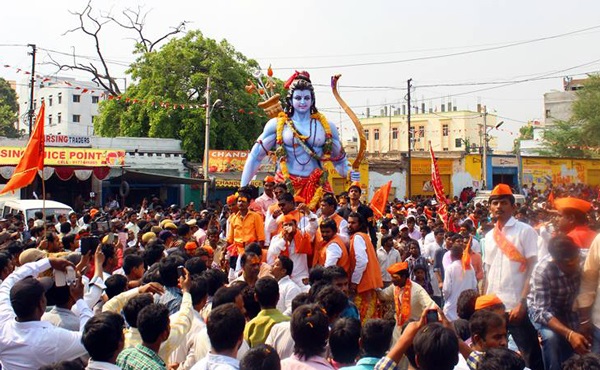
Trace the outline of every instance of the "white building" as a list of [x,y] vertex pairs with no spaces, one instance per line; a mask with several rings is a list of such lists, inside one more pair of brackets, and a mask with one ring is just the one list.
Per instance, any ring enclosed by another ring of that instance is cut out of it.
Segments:
[[[100,101],[105,99],[107,95],[105,91],[94,83],[81,81],[73,79],[62,78],[59,80],[39,81],[34,91],[34,109],[38,108],[42,101],[46,102],[45,121],[45,134],[80,136],[93,136],[94,132],[93,123],[95,118],[98,114],[98,105]],[[18,93],[18,99],[21,117],[26,121],[29,108],[29,99],[30,95],[28,83],[23,83]]]

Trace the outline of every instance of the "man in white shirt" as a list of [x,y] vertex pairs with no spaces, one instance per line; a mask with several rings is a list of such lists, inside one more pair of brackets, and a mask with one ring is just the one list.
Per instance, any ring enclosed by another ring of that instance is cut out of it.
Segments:
[[393,247],[394,241],[392,235],[386,235],[382,237],[381,246],[377,249],[377,253],[379,264],[381,270],[384,287],[391,285],[392,280],[391,276],[387,270],[390,266],[396,263],[401,262],[401,257],[399,252]]
[[202,360],[192,367],[192,370],[208,370],[212,369],[229,370],[235,370],[239,369],[239,362],[236,357],[239,348],[242,343],[245,324],[245,317],[239,308],[235,304],[229,303],[213,309],[209,315],[207,325],[207,329],[211,344],[211,351]]
[[280,255],[275,262],[271,272],[274,278],[278,281],[279,289],[279,299],[276,308],[286,316],[291,316],[292,310],[292,301],[297,295],[301,293],[301,290],[295,282],[290,279],[290,274],[293,270],[294,266],[293,261],[288,257]]
[[[35,278],[41,273],[51,268],[61,271],[65,271],[67,266],[74,266],[68,261],[63,259],[45,258],[35,262],[25,264],[13,272],[0,286],[0,360],[5,369],[37,369],[42,366],[62,361],[70,361],[87,353],[81,342],[81,331],[75,332],[55,327],[51,323],[39,321],[46,308],[46,300],[42,284]],[[92,311],[83,300],[83,286],[79,280],[76,285],[72,287],[72,293],[76,298],[77,309],[80,315],[80,331],[92,315]]]
[[493,189],[489,199],[491,216],[497,219],[495,227],[485,235],[484,269],[488,272],[485,287],[486,294],[495,293],[505,305],[509,315],[507,329],[514,339],[529,368],[533,370],[543,370],[542,356],[537,333],[527,316],[526,300],[529,292],[531,275],[537,260],[537,248],[538,236],[532,227],[516,220],[513,216],[515,208],[515,199],[509,186],[504,184],[500,184]]
[[463,249],[459,246],[455,246],[450,251],[452,262],[449,267],[445,270],[445,276],[443,284],[444,304],[444,313],[449,320],[453,321],[458,319],[457,308],[457,302],[460,295],[464,290],[472,289],[477,290],[477,282],[474,270],[471,266],[465,269],[461,260]]
[[307,253],[311,250],[310,243],[315,236],[317,225],[316,215],[310,213],[311,217],[305,227],[298,226],[294,214],[288,214],[281,216],[282,228],[282,232],[272,238],[268,251],[267,258],[267,263],[274,264],[276,258],[281,254],[288,254],[294,265],[294,270],[290,275],[293,281],[300,287],[307,285],[309,274]]
[[262,195],[255,199],[254,204],[256,206],[256,210],[264,216],[267,214],[269,207],[278,202],[274,194],[275,180],[273,176],[266,176],[263,183],[264,191]]
[[178,370],[189,370],[199,359],[195,359],[195,354],[192,349],[196,336],[207,326],[201,315],[201,313],[206,303],[208,287],[206,279],[199,276],[191,276],[192,280],[189,292],[191,294],[193,309],[192,316],[193,314],[192,324],[190,330],[187,332],[185,341],[170,355],[170,364],[178,363],[179,365]]
[[406,224],[408,227],[408,234],[410,238],[418,241],[421,237],[421,235],[420,228],[416,225],[416,221],[414,216],[413,215],[409,215],[406,220]]

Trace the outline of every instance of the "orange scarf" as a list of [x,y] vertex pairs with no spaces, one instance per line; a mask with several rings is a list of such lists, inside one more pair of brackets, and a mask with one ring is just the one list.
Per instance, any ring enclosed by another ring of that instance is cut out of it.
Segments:
[[401,326],[409,319],[411,311],[411,288],[412,284],[411,280],[407,277],[406,283],[404,287],[404,293],[400,299],[401,288],[397,286],[394,287],[394,296],[396,315],[396,325]]
[[[296,254],[312,254],[312,248],[311,244],[310,235],[299,230],[297,230],[294,236],[294,245]],[[289,257],[289,250],[290,242],[285,240],[286,249],[280,254],[285,255],[283,256]]]
[[525,272],[527,268],[527,259],[520,253],[515,245],[507,239],[504,233],[500,229],[498,223],[496,223],[493,233],[493,237],[495,242],[498,247],[506,256],[511,261],[520,263],[520,271]]
[[466,270],[472,269],[471,268],[471,259],[470,255],[473,236],[470,236],[469,240],[463,252],[462,259],[461,259],[463,270],[463,275]]

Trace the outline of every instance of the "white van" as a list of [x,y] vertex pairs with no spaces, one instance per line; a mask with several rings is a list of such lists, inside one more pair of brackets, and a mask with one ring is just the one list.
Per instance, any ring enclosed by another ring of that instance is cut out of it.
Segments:
[[[484,203],[487,205],[490,196],[492,191],[490,190],[479,190],[476,194],[472,201],[474,206],[480,203]],[[515,203],[517,204],[524,205],[526,200],[524,196],[521,194],[513,194],[515,198]]]
[[[35,212],[42,211],[43,204],[43,200],[38,200],[32,199],[30,200],[7,200],[4,204],[1,210],[1,216],[5,217],[10,214],[22,213],[25,217],[25,222],[29,219],[35,219]],[[55,216],[62,215],[68,216],[68,213],[72,211],[72,207],[59,202],[48,200],[45,203],[45,210],[46,216],[57,215]]]

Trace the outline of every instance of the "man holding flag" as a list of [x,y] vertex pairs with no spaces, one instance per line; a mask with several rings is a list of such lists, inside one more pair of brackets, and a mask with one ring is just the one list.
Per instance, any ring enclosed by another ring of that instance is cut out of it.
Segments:
[[[0,196],[10,191],[13,192],[29,185],[33,182],[39,170],[43,170],[44,166],[44,155],[45,145],[44,126],[45,104],[43,101],[37,116],[34,130],[31,135],[22,157],[17,165],[13,174],[8,182],[0,192]],[[43,189],[43,195],[45,200],[45,189]]]

